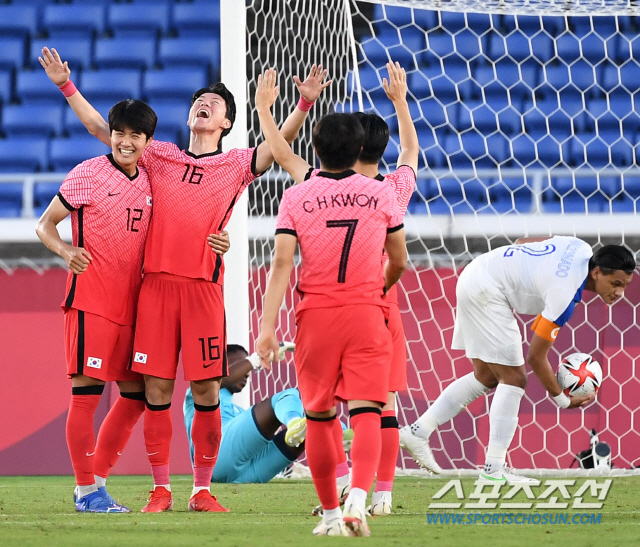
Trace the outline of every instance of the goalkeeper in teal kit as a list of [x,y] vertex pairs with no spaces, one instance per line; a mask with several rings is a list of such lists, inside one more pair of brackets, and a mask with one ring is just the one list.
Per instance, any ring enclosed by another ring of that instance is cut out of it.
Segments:
[[[294,388],[277,393],[245,410],[233,404],[231,395],[240,391],[246,384],[247,379],[252,370],[260,368],[260,361],[256,354],[250,356],[241,345],[228,345],[229,376],[222,379],[220,394],[220,407],[222,423],[222,438],[218,457],[212,476],[213,482],[238,483],[266,483],[297,459],[304,450],[304,440],[306,432],[306,420],[299,392]],[[189,387],[186,393],[183,409],[192,462],[193,458],[193,444],[191,438],[191,430],[194,414],[194,401]],[[278,360],[282,359],[286,351],[294,351],[294,343],[286,342],[281,345]],[[278,433],[282,425],[288,428]]]

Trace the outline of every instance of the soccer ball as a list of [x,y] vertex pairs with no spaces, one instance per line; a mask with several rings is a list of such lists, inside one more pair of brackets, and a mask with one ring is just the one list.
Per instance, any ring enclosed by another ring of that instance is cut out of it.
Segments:
[[557,375],[557,379],[566,396],[587,395],[597,392],[602,380],[602,370],[598,362],[594,360],[590,355],[583,353],[573,353],[563,359],[558,368]]

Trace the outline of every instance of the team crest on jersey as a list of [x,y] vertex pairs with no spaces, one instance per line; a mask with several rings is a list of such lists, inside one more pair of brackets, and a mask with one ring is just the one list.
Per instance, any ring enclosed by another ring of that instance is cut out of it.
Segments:
[[134,358],[134,362],[140,363],[142,364],[146,364],[147,360],[147,354],[142,353],[140,352],[136,352]]
[[93,368],[100,369],[102,365],[102,359],[93,357],[88,357],[87,363],[87,367]]
[[152,197],[150,196],[146,196],[147,206],[152,206]]

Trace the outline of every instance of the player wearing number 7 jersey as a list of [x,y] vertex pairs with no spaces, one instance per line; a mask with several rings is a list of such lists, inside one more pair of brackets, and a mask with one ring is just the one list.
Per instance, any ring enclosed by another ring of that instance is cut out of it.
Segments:
[[[331,114],[322,118],[313,129],[313,142],[322,169],[303,184],[287,189],[280,204],[275,241],[275,247],[256,350],[265,363],[271,351],[277,352],[276,318],[290,278],[295,250],[299,244],[303,264],[297,287],[300,300],[296,306],[297,329],[295,362],[299,388],[307,416],[306,454],[316,490],[323,508],[323,527],[315,532],[330,535],[369,535],[365,514],[365,501],[377,468],[381,445],[380,422],[381,407],[386,403],[391,352],[391,337],[386,325],[387,305],[382,296],[400,277],[406,267],[403,215],[393,191],[385,182],[368,178],[352,171],[364,143],[364,131],[356,118],[347,114]],[[278,133],[270,111],[277,94],[274,71],[268,71],[258,82],[256,104],[263,132],[279,164],[297,179],[300,169],[308,169],[306,162],[294,154]],[[342,438],[342,428],[336,417],[335,396],[348,402],[354,436],[351,454],[353,465],[352,487],[342,515],[335,486],[337,454],[334,448],[337,437]],[[389,261],[383,270],[381,259],[383,247],[388,251]]]
[[401,430],[401,443],[421,465],[435,472],[440,470],[432,455],[428,442],[429,435],[440,425],[453,418],[474,400],[492,388],[496,388],[489,412],[490,432],[484,469],[479,479],[493,483],[538,482],[504,470],[506,454],[517,428],[519,407],[527,381],[520,331],[512,310],[518,313],[537,316],[532,326],[533,333],[526,360],[545,388],[561,408],[570,408],[586,405],[595,395],[569,397],[562,392],[548,359],[548,354],[561,328],[570,318],[584,290],[595,292],[609,305],[621,298],[627,285],[631,282],[636,263],[632,253],[623,246],[607,245],[594,252],[587,243],[574,237],[557,236],[550,238],[534,238],[518,240],[516,245],[501,247],[476,258],[461,272],[456,289],[457,306],[452,349],[463,349],[473,362],[474,371],[450,384],[416,423]]

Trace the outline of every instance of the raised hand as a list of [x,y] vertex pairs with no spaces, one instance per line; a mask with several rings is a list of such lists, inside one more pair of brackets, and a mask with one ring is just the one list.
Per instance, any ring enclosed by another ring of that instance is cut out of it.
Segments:
[[45,70],[47,75],[56,85],[61,86],[69,80],[71,72],[66,61],[63,63],[58,53],[54,47],[50,51],[46,46],[42,50],[42,56],[38,58],[41,65]]
[[388,98],[393,102],[402,100],[406,100],[407,86],[406,71],[402,68],[398,62],[388,62],[386,65],[390,79],[383,78],[383,88]]
[[332,83],[332,79],[326,82],[323,82],[327,75],[327,69],[323,69],[322,65],[317,65],[313,64],[307,77],[303,83],[298,76],[293,76],[293,79],[300,93],[304,99],[310,102],[314,102],[320,95],[322,91]]
[[63,255],[64,260],[71,271],[75,274],[81,274],[86,270],[92,260],[90,253],[86,249],[79,247],[68,246]]
[[277,98],[279,89],[276,84],[277,76],[275,69],[269,68],[263,75],[259,75],[257,85],[255,96],[255,107],[259,110],[266,110],[271,108]]

